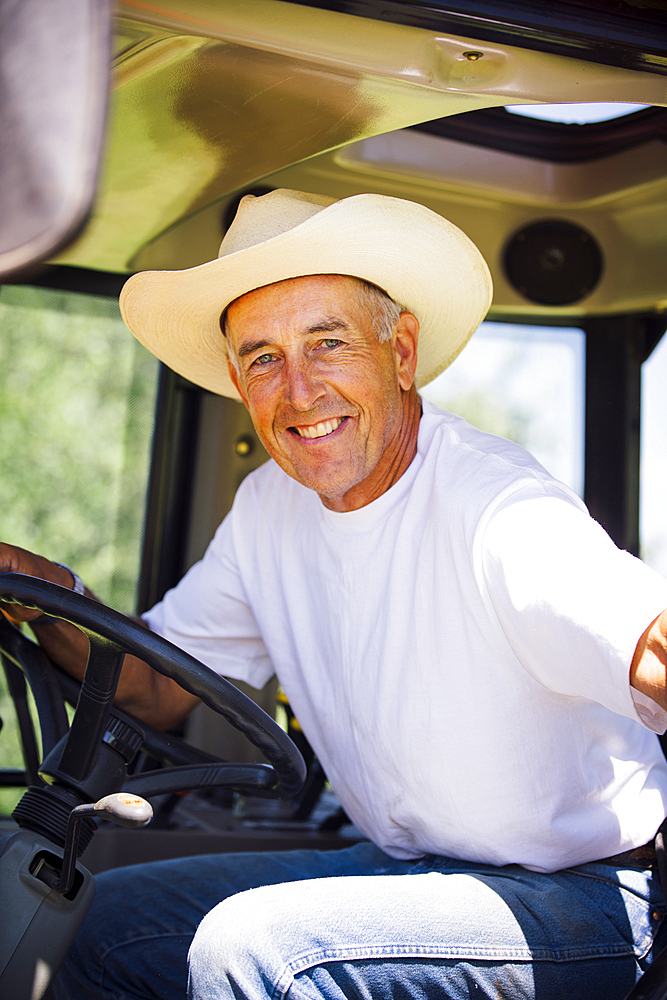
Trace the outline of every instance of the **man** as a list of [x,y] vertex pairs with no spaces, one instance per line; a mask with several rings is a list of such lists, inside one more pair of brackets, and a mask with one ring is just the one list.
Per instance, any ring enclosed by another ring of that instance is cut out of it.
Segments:
[[[241,398],[273,460],[246,480],[204,559],[146,617],[148,624],[222,673],[261,686],[275,670],[346,811],[371,840],[342,852],[196,858],[122,870],[100,877],[98,895],[56,986],[58,997],[184,997],[188,947],[193,998],[328,997],[623,997],[646,964],[663,918],[664,896],[651,868],[650,842],[667,811],[667,767],[653,733],[666,724],[667,583],[613,545],[575,496],[518,447],[482,433],[420,399],[416,389],[454,359],[488,308],[491,281],[479,253],[455,227],[420,206],[371,194],[336,201],[282,191],[243,201],[217,260],[185,272],[136,275],[120,299],[127,324],[159,357],[202,386]],[[166,726],[191,708],[192,698],[130,657],[118,695],[122,706]],[[40,642],[75,674],[82,667],[79,640],[66,625],[37,624]],[[68,570],[7,546],[2,566],[73,585]]]

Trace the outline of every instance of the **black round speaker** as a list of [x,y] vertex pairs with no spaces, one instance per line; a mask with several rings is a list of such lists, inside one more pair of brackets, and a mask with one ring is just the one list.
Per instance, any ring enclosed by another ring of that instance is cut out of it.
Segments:
[[600,280],[604,264],[602,251],[592,234],[576,224],[560,220],[547,219],[532,224],[515,233],[506,245],[503,258],[504,268],[509,281],[520,294],[534,303],[556,306],[576,303],[590,294]]

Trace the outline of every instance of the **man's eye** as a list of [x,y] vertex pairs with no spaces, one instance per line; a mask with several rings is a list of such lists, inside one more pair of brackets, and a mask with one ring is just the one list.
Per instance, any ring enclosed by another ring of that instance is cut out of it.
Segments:
[[271,362],[274,358],[274,356],[270,354],[264,354],[259,356],[253,361],[253,365],[257,365],[262,366],[267,364]]
[[325,347],[330,348],[334,348],[340,345],[341,341],[335,338],[326,338],[323,342]]

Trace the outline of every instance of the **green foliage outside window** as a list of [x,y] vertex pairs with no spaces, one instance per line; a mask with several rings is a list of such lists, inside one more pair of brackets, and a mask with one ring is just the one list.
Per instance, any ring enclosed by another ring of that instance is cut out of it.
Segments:
[[[115,299],[20,286],[4,286],[0,293],[0,538],[72,566],[101,600],[129,614],[135,607],[157,380],[157,361],[135,341],[123,325]],[[13,710],[1,679],[0,714],[5,724],[0,736],[0,766],[21,765]],[[7,813],[18,796],[14,790],[0,792],[0,813]]]

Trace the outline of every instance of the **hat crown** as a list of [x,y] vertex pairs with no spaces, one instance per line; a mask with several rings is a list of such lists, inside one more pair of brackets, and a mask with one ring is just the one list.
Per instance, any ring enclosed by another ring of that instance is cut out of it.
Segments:
[[286,189],[277,189],[261,196],[247,195],[241,199],[237,212],[232,223],[222,241],[218,257],[227,256],[263,243],[296,227],[335,202],[334,198]]
[[421,326],[416,381],[418,388],[434,378],[455,358],[490,306],[492,289],[490,273],[479,251],[462,231],[426,206],[385,195],[362,193],[339,200],[280,188],[260,197],[244,197],[223,241],[218,259],[185,270],[142,272],[128,279],[120,296],[122,317],[139,340],[174,370],[210,391],[239,398],[228,372],[227,355],[219,317],[229,303],[259,287],[308,275],[353,275],[375,284],[417,317]]

